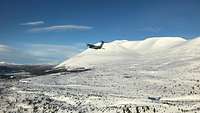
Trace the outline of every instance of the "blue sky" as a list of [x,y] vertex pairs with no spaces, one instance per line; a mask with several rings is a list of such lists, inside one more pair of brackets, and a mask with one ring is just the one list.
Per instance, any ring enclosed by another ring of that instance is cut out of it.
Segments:
[[0,0],[0,61],[28,64],[49,63],[58,63],[82,51],[86,48],[84,44],[89,42],[94,43],[101,40],[110,41],[119,39],[134,40],[139,40],[153,36],[178,36],[185,37],[188,39],[199,36],[200,32],[199,26],[200,24],[200,1],[198,0]]

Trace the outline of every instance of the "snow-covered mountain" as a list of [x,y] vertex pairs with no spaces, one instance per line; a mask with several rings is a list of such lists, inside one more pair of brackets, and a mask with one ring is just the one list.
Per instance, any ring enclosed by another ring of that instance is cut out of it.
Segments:
[[[48,100],[55,101],[60,103],[51,103],[55,105],[61,105],[59,111],[60,113],[72,111],[74,113],[80,112],[93,113],[114,113],[118,112],[147,113],[189,113],[200,112],[200,106],[199,102],[200,98],[200,75],[199,77],[200,69],[200,38],[186,40],[180,37],[156,37],[154,38],[149,38],[142,41],[135,41],[119,40],[107,43],[103,46],[104,49],[95,50],[93,49],[88,49],[77,55],[65,61],[57,66],[58,73],[48,74],[48,76],[40,76],[31,78],[23,79],[19,86],[15,91],[26,95],[28,97],[21,96],[21,102],[25,102],[27,97],[29,98],[34,96],[40,98],[41,94],[49,98]],[[41,107],[43,103],[36,104],[41,111],[46,107]],[[75,70],[76,73],[70,72],[62,72],[59,70]],[[83,69],[82,73],[76,69]],[[123,111],[128,107],[128,111]],[[144,110],[147,106],[149,108],[144,111]],[[84,70],[89,67],[88,71]],[[18,98],[20,94],[15,96]]]
[[92,49],[88,49],[77,55],[65,61],[57,66],[55,67],[57,68],[64,67],[68,68],[87,67],[93,66],[106,63],[113,62],[120,60],[122,60],[129,59],[129,60],[140,57],[153,58],[159,56],[178,57],[196,56],[198,53],[200,56],[200,38],[196,38],[191,40],[187,40],[181,37],[152,37],[144,40],[138,41],[117,40],[112,42],[106,43],[103,47],[103,49],[97,50]]

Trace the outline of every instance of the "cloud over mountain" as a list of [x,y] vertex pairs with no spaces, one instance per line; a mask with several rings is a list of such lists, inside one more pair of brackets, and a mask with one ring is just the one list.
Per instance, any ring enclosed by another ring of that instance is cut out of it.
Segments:
[[5,62],[23,64],[56,64],[67,58],[68,58],[82,51],[81,48],[76,45],[68,45],[70,46],[65,45],[61,45],[45,44],[29,44],[23,45],[23,48],[15,47],[7,45],[0,44],[0,62]]

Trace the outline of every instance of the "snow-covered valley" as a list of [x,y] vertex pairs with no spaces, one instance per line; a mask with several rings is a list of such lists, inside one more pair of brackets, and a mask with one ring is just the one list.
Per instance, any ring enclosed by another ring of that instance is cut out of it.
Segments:
[[184,39],[180,37],[157,37],[153,38],[149,38],[142,41],[133,41],[119,40],[107,43],[99,50],[88,49],[56,66],[55,69],[62,68],[73,70],[82,68],[91,70],[71,73],[63,72],[23,79],[8,89],[12,93],[3,98],[9,100],[15,104],[9,108],[3,107],[0,111],[11,111],[22,110],[19,112],[54,113],[111,113],[180,113],[184,112],[189,113],[196,113],[200,112],[200,50],[200,38],[189,40]]

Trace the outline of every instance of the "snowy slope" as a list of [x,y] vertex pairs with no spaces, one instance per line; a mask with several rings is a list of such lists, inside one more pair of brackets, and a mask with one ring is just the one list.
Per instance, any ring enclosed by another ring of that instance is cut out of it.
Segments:
[[89,71],[85,71],[77,73],[58,73],[45,76],[40,76],[32,78],[22,79],[28,83],[20,83],[18,89],[16,91],[21,98],[28,98],[23,95],[32,97],[34,95],[40,97],[43,95],[59,103],[56,103],[65,109],[60,109],[58,113],[68,112],[69,108],[73,113],[82,112],[83,109],[87,113],[109,113],[124,112],[124,107],[127,106],[132,113],[137,113],[136,109],[139,107],[141,112],[139,113],[144,113],[142,109],[146,106],[150,107],[145,113],[157,113],[189,113],[200,112],[200,75],[199,77],[200,69],[200,38],[188,40],[178,37],[157,37],[155,38],[151,38],[141,41],[133,41],[119,40],[108,43],[105,44],[104,49],[98,50],[88,49],[81,53],[67,60],[58,66],[56,67],[82,67],[95,66],[95,68]]
[[[151,54],[162,53],[162,56],[164,52],[167,55],[168,51],[181,52],[182,48],[186,48],[189,50],[196,47],[192,47],[199,44],[198,43],[194,45],[192,44],[197,42],[195,41],[188,41],[183,38],[179,37],[151,37],[153,38],[148,38],[142,41],[137,41],[117,40],[109,43],[105,43],[103,47],[103,49],[97,50],[92,49],[88,49],[77,55],[65,61],[57,66],[55,67],[58,68],[63,67],[70,68],[94,66],[100,64],[102,64],[116,61],[117,60],[121,60],[137,58],[143,56]],[[175,49],[180,48],[177,50]]]
[[175,47],[172,51],[174,51],[172,53],[176,54],[180,54],[186,56],[195,56],[200,54],[200,37],[190,40],[186,41],[186,43],[182,43],[184,44],[177,46],[179,47]]

